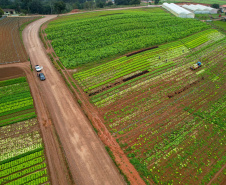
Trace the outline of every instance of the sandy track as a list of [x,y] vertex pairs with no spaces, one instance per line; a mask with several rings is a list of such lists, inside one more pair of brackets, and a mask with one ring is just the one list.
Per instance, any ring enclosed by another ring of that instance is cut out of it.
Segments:
[[124,182],[111,159],[108,155],[103,145],[93,130],[91,125],[80,108],[77,103],[73,98],[73,96],[65,84],[63,80],[52,64],[49,60],[44,50],[38,35],[39,27],[45,22],[57,16],[52,15],[36,21],[27,26],[23,32],[23,38],[25,47],[33,65],[38,64],[44,67],[43,73],[46,75],[46,81],[38,81],[38,87],[46,104],[56,129],[65,152],[71,173],[76,184],[83,184],[87,185],[92,184],[124,184]]

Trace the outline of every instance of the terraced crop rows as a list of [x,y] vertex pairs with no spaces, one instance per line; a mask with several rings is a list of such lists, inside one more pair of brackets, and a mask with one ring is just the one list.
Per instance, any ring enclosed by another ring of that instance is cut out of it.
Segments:
[[209,26],[199,21],[192,19],[181,19],[177,17],[172,17],[170,14],[159,8],[144,9],[112,11],[111,12],[107,11],[83,14],[83,16],[79,15],[61,17],[56,21],[50,22],[46,30],[48,39],[52,41],[51,43],[57,55],[66,68],[74,68],[78,66],[92,64],[101,60],[130,52],[135,50],[173,41],[203,30],[209,28]]
[[[165,184],[207,184],[213,177],[226,163],[226,148],[225,141],[226,135],[225,104],[226,100],[225,91],[225,65],[226,59],[225,54],[226,44],[225,35],[213,29],[210,29],[193,35],[181,40],[160,46],[157,48],[127,57],[125,56],[102,65],[79,72],[75,73],[74,77],[83,89],[93,103],[98,109],[106,126],[115,138],[130,160],[146,183]],[[199,60],[202,62],[202,67],[194,71],[190,70],[189,67]],[[221,170],[217,179],[213,182],[222,183],[225,178],[225,171]]]
[[46,161],[44,151],[44,147],[40,131],[33,104],[33,100],[30,93],[29,86],[26,80],[26,77],[22,77],[3,81],[0,81],[0,146],[1,144],[0,153],[0,184],[15,184],[19,185],[30,184],[49,184],[49,179],[47,169]]

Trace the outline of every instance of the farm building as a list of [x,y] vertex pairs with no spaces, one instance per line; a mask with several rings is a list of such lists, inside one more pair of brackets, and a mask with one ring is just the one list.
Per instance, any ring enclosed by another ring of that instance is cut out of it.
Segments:
[[194,18],[194,13],[191,12],[173,3],[167,4],[169,3],[163,3],[163,6],[162,7],[166,9],[173,14],[178,17],[185,18]]
[[15,15],[16,13],[14,9],[3,9],[4,13],[4,15],[8,15],[6,16],[11,15]]
[[221,5],[220,7],[222,11],[222,12],[226,12],[226,5]]
[[191,4],[192,5],[182,5],[182,7],[194,13],[195,14],[216,14],[218,10],[213,8],[201,5],[197,4],[199,5],[195,5]]

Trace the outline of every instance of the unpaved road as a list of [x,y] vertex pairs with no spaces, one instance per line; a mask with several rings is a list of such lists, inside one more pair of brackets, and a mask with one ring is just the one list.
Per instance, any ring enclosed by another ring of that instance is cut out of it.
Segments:
[[44,105],[38,89],[36,83],[37,79],[34,78],[34,76],[31,71],[29,66],[29,62],[26,62],[22,63],[16,63],[12,64],[0,65],[0,80],[4,80],[12,78],[16,78],[22,76],[26,76],[30,87],[31,93],[34,98],[34,103],[36,110],[36,112],[40,126],[41,131],[44,143],[46,148],[45,151],[47,158],[49,173],[51,176],[51,183],[55,185],[62,184],[66,184],[64,185],[71,184],[71,183],[67,168],[64,161],[61,150],[56,137],[55,132],[51,124],[51,120],[49,118],[48,113]]
[[47,56],[38,35],[39,27],[45,22],[57,16],[51,15],[29,24],[24,30],[23,35],[24,44],[27,52],[30,57],[32,65],[38,64],[44,67],[43,72],[46,77],[46,81],[38,81],[38,87],[45,102],[56,129],[65,152],[69,167],[75,184],[85,184],[83,185],[96,184],[100,185],[109,184],[118,185],[125,184],[122,178],[98,137],[93,130],[91,125],[77,103],[73,98],[73,96],[65,84],[59,73],[56,70]]

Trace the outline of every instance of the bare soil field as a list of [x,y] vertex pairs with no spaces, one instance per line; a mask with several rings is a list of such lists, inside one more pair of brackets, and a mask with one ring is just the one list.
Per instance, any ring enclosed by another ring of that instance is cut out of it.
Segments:
[[0,59],[0,64],[18,62],[24,62],[28,60],[28,56],[23,45],[23,43],[20,37],[20,33],[19,30],[24,23],[37,19],[37,17],[8,17],[0,21],[0,33],[1,31],[0,40],[1,38],[0,47],[1,52]]

